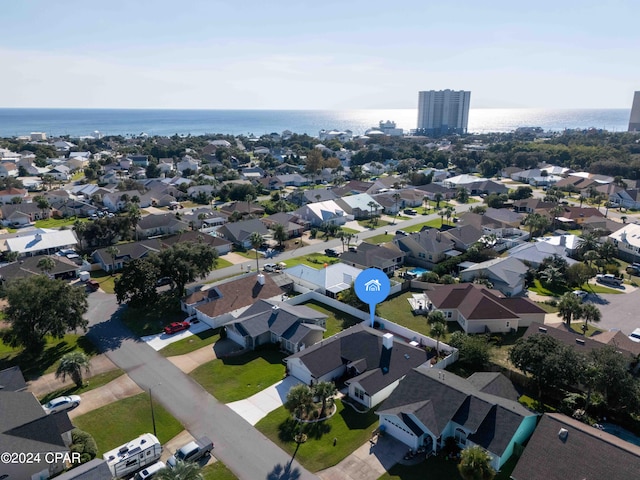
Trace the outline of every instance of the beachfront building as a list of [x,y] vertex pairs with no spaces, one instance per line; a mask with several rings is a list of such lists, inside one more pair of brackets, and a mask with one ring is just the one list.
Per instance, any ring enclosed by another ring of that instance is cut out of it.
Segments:
[[467,131],[470,100],[470,91],[453,91],[448,89],[439,91],[419,91],[417,132],[428,135],[442,135],[452,133],[466,133]]

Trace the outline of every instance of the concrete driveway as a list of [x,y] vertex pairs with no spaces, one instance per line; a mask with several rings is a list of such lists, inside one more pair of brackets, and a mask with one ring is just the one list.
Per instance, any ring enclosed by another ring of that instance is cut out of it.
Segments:
[[[196,323],[192,323],[189,329],[170,335],[162,333],[141,337],[141,340],[147,343],[152,348],[157,351],[158,351],[170,344],[189,337],[195,334],[202,332],[211,328],[209,325],[203,322]],[[190,321],[195,317],[189,317],[186,321]]]
[[272,411],[282,406],[286,399],[287,394],[290,388],[301,382],[290,375],[287,378],[269,387],[246,399],[227,404],[227,406],[233,410],[253,426]]

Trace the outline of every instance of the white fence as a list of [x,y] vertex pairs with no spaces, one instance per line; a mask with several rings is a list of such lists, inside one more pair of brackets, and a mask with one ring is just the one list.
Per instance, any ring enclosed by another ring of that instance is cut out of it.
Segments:
[[[302,304],[312,300],[324,304],[367,322],[370,320],[370,314],[362,311],[352,306],[343,303],[339,301],[316,292],[305,289],[305,293],[288,299],[287,302],[294,305]],[[380,324],[380,328],[392,333],[409,341],[414,341],[425,347],[435,348],[437,343],[435,339],[411,330],[383,317],[375,316],[374,319]],[[445,352],[449,354],[446,357],[431,367],[445,368],[457,361],[459,354],[458,350],[440,341],[439,346],[440,352]]]

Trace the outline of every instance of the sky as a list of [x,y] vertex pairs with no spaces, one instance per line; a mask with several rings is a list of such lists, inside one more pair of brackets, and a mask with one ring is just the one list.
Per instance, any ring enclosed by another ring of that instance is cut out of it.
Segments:
[[75,0],[0,0],[0,107],[95,108],[317,109],[417,108],[418,90],[471,90],[471,108],[630,108],[634,90],[640,90],[640,29],[636,28],[640,7],[637,0],[538,0],[531,2],[492,0],[429,1],[327,0],[312,3],[307,0],[239,1],[195,0],[104,0],[98,3]]

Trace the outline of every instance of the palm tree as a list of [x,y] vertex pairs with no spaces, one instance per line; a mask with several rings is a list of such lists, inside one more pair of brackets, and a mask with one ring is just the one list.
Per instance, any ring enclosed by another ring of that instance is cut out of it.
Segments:
[[571,292],[568,292],[563,295],[558,302],[557,306],[559,315],[569,328],[571,323],[572,318],[579,318],[581,315],[582,306],[578,297]]
[[529,227],[530,240],[533,241],[533,232],[546,229],[549,225],[549,219],[545,216],[538,213],[531,213],[526,217],[523,224]]
[[476,445],[465,449],[461,453],[461,459],[458,465],[458,470],[463,480],[492,480],[496,474],[495,470],[491,466],[491,458],[486,451],[479,446]]
[[38,195],[37,200],[37,205],[39,209],[40,209],[42,214],[40,218],[45,219],[45,213],[51,206],[46,198]]
[[441,218],[441,229],[443,226],[444,218],[446,214],[446,213],[444,210],[440,210],[438,213],[438,214]]
[[56,265],[54,260],[50,257],[46,256],[44,257],[38,261],[37,266],[44,274],[48,274],[54,269]]
[[427,213],[429,209],[429,200],[428,196],[424,196],[422,202],[423,200],[423,214]]
[[399,202],[401,198],[401,195],[397,192],[393,194],[392,197],[394,200],[396,208],[396,211],[394,216],[394,220],[392,224],[395,224],[396,222],[397,216],[399,212]]
[[83,372],[88,374],[90,371],[90,361],[85,353],[77,351],[66,354],[61,358],[60,363],[55,373],[55,379],[61,378],[63,382],[68,375],[78,388],[83,387]]
[[443,197],[443,196],[440,192],[434,194],[434,200],[436,203],[436,209],[439,209],[440,207],[440,202],[442,201]]
[[190,462],[177,461],[175,466],[172,468],[166,467],[158,471],[154,477],[157,480],[203,480],[204,478],[201,472],[201,469],[198,463]]
[[427,324],[432,325],[439,322],[442,323],[446,322],[446,319],[442,311],[437,310],[433,310],[435,311],[430,312],[427,317]]
[[593,261],[594,261],[600,258],[600,256],[597,251],[593,250],[587,250],[583,255],[583,260],[588,262],[588,266],[592,266]]
[[585,200],[586,202],[586,197],[585,197],[582,195],[580,195],[578,199],[580,203],[580,207],[581,209]]
[[129,205],[127,217],[129,222],[135,233],[136,241],[138,240],[138,235],[137,226],[141,218],[140,210],[136,202]]
[[340,239],[342,246],[343,254],[345,251],[345,242],[346,234],[343,230],[339,230],[336,234],[335,236]]
[[313,393],[307,385],[303,384],[299,384],[292,387],[287,394],[286,401],[284,405],[286,409],[294,415],[299,422],[311,409],[313,405]]
[[282,248],[283,242],[287,240],[288,237],[287,232],[285,228],[282,224],[277,223],[275,224],[274,224],[272,228],[273,232],[273,238],[277,241],[279,242],[279,247]]
[[625,223],[626,225],[626,221],[628,217],[624,215],[620,217],[624,225]]
[[260,233],[256,232],[252,232],[249,238],[250,243],[253,248],[255,249],[256,261],[257,270],[259,273],[259,255],[258,250],[263,243],[264,243],[264,239],[262,235]]
[[251,213],[251,203],[253,199],[253,197],[251,194],[247,194],[245,197],[245,201],[247,202],[247,214],[250,215]]
[[337,390],[333,382],[322,381],[314,385],[313,390],[313,395],[321,399],[322,405],[320,416],[322,418],[325,416],[326,408],[333,406],[334,399],[332,398],[337,394]]
[[597,323],[601,321],[602,316],[600,311],[594,304],[588,303],[581,306],[580,318],[584,319],[583,331],[586,332],[588,327],[586,323]]
[[436,358],[439,358],[439,344],[440,340],[447,332],[447,326],[445,322],[438,321],[431,324],[430,336],[436,339],[437,343],[436,344]]
[[111,271],[110,273],[112,276],[115,270],[115,260],[119,253],[119,249],[115,246],[110,246],[104,251],[111,256],[112,260]]
[[373,219],[374,214],[374,210],[377,206],[376,202],[372,201],[369,201],[367,205],[371,208],[370,218]]
[[552,228],[554,229],[556,228],[556,224],[557,218],[560,214],[564,212],[564,208],[560,205],[557,205],[551,209],[550,212],[552,215],[553,219]]
[[451,206],[447,206],[445,209],[445,214],[448,222],[450,225],[450,220],[453,214],[454,212],[455,214],[455,209],[452,207]]

